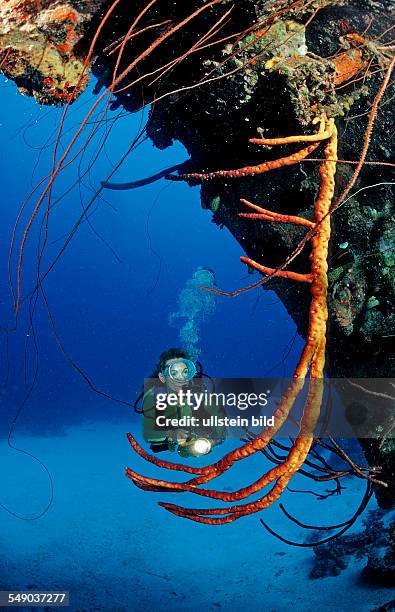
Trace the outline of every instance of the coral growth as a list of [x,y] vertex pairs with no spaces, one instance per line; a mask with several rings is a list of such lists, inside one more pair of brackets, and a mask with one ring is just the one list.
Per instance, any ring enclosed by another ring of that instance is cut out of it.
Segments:
[[63,103],[70,97],[71,92],[75,96],[84,89],[88,81],[89,65],[85,70],[85,76],[80,79],[84,69],[83,61],[78,53],[77,46],[82,39],[87,25],[100,6],[100,2],[84,2],[84,13],[74,7],[72,3],[60,0],[53,2],[46,0],[39,2],[32,0],[10,0],[0,4],[0,69],[9,78],[15,80],[21,93],[35,96],[38,102],[46,104]]
[[[363,520],[364,529],[355,534],[343,536],[326,544],[314,548],[315,558],[314,564],[310,574],[310,578],[319,578],[338,575],[345,569],[352,558],[360,559],[367,558],[367,563],[362,572],[362,578],[365,582],[382,586],[393,586],[395,579],[395,522],[391,522],[387,527],[384,522],[385,514],[381,509],[370,510]],[[317,534],[313,533],[311,538],[316,540]]]

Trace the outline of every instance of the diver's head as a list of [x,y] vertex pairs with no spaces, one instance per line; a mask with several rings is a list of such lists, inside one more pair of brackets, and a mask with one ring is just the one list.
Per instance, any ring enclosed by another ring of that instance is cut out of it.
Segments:
[[196,366],[190,355],[186,350],[179,348],[171,348],[161,354],[156,368],[152,376],[153,379],[158,376],[161,382],[166,384],[176,390],[181,388],[189,382],[197,374]]
[[179,347],[175,348],[173,347],[163,351],[160,355],[159,360],[152,375],[151,376],[152,378],[157,377],[159,373],[163,371],[166,365],[166,362],[172,359],[178,358],[185,359],[191,359],[189,352]]
[[161,382],[166,384],[175,389],[177,389],[189,383],[197,373],[196,366],[192,360],[180,357],[175,357],[166,361],[162,370],[158,375]]

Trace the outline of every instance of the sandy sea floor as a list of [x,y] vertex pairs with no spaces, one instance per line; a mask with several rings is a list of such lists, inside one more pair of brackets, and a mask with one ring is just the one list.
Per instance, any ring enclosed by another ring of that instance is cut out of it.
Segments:
[[[70,609],[112,611],[169,609],[173,611],[218,610],[240,611],[250,609],[278,612],[289,610],[304,612],[317,609],[368,612],[395,596],[393,590],[368,587],[360,582],[358,574],[367,561],[351,559],[347,568],[339,576],[313,580],[308,577],[315,557],[311,549],[291,548],[266,533],[256,515],[223,527],[210,527],[179,519],[167,513],[155,503],[159,498],[196,507],[204,505],[201,498],[147,493],[136,488],[124,475],[124,466],[129,465],[147,474],[158,473],[155,468],[134,455],[125,437],[127,423],[107,424],[101,422],[68,429],[66,437],[18,437],[15,444],[39,456],[48,466],[54,481],[54,501],[49,512],[38,521],[20,521],[0,509],[0,589],[70,590]],[[31,516],[45,506],[49,492],[48,480],[42,468],[29,457],[8,449],[3,439],[0,445],[1,483],[1,502],[21,514]],[[294,514],[307,522],[332,523],[350,516],[358,504],[363,488],[363,483],[348,481],[346,492],[340,497],[317,503],[312,496],[288,494],[284,501]],[[302,542],[306,535],[296,526],[288,527],[285,518],[275,506],[264,512],[264,518],[275,530]],[[359,520],[354,531],[362,526]],[[239,481],[232,476],[235,487]]]

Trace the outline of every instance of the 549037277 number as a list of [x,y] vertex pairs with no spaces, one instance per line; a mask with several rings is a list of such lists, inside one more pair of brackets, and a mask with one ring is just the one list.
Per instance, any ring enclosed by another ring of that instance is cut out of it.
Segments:
[[0,606],[40,606],[46,605],[47,606],[69,606],[69,594],[67,591],[59,592],[33,591],[0,591]]

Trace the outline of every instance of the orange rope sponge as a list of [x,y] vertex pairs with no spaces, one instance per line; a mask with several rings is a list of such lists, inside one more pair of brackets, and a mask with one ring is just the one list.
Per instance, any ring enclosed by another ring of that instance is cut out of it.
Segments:
[[[214,525],[225,524],[266,508],[275,502],[304,463],[312,445],[315,427],[319,418],[323,394],[323,377],[325,361],[326,325],[328,316],[327,303],[327,259],[330,234],[330,218],[329,213],[334,194],[337,153],[337,132],[334,119],[322,121],[319,133],[309,136],[294,136],[276,139],[260,139],[259,144],[281,145],[302,142],[313,142],[309,146],[292,155],[258,165],[230,171],[221,171],[205,174],[188,174],[176,178],[198,178],[202,180],[218,177],[234,177],[257,174],[299,162],[326,140],[325,159],[320,167],[320,191],[314,206],[314,223],[301,217],[275,213],[244,200],[243,204],[257,212],[241,214],[246,217],[272,222],[297,224],[309,229],[316,228],[312,241],[310,273],[304,274],[288,271],[275,271],[245,257],[240,258],[250,266],[264,273],[310,284],[311,300],[307,339],[291,383],[282,398],[274,413],[274,426],[265,428],[257,437],[225,455],[220,461],[202,468],[194,469],[181,464],[160,461],[143,450],[129,433],[129,441],[138,454],[159,467],[196,474],[192,480],[181,483],[142,476],[130,468],[126,468],[126,475],[140,488],[153,491],[188,492],[230,503],[245,499],[272,484],[271,489],[256,501],[219,508],[191,509],[167,503],[159,503],[167,510],[178,516],[199,522]],[[265,448],[285,423],[304,384],[308,372],[310,372],[309,391],[304,407],[298,435],[287,457],[257,480],[243,488],[230,492],[208,489],[199,487],[223,474],[235,463]]]

